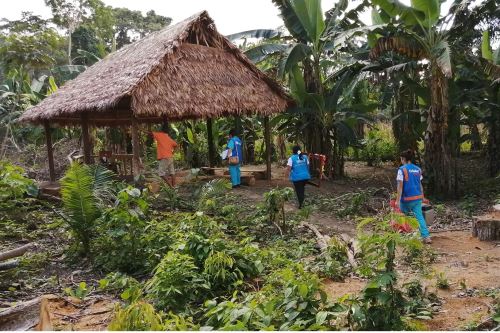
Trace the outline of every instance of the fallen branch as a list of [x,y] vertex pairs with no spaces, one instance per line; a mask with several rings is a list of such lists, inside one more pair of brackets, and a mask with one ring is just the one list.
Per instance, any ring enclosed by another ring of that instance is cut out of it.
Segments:
[[326,250],[328,247],[328,243],[330,239],[330,237],[326,235],[322,235],[320,231],[313,225],[305,222],[304,221],[301,225],[311,230],[315,235],[317,239],[317,243],[319,247],[322,252]]
[[345,243],[346,244],[348,261],[353,269],[355,269],[358,267],[357,263],[355,259],[355,255],[357,250],[358,245],[355,240],[350,238],[349,236],[345,234],[341,234],[340,237]]
[[36,246],[34,243],[29,243],[18,248],[8,251],[0,253],[0,261],[2,261],[13,258],[21,256],[25,253],[32,248]]

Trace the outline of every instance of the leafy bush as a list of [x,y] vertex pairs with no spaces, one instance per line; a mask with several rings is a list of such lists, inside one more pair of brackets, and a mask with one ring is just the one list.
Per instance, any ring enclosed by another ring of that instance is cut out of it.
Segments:
[[347,255],[348,248],[336,238],[334,236],[331,240],[326,251],[322,253],[316,258],[311,271],[315,272],[321,276],[329,278],[335,281],[343,281],[346,276],[348,275],[351,270]]
[[182,309],[188,302],[198,300],[203,290],[207,288],[205,282],[198,269],[192,256],[170,251],[162,260],[155,270],[152,279],[146,285],[146,289],[149,296],[159,308],[174,310]]
[[[412,228],[418,228],[418,223],[416,219],[393,213],[381,218],[364,218],[358,225],[358,238],[361,251],[360,264],[358,268],[358,273],[363,276],[371,277],[379,273],[386,271],[392,271],[394,264],[395,253],[394,251],[396,244],[406,249],[411,248],[416,248],[421,244],[421,240],[415,234],[402,234],[396,231],[391,223],[402,224],[408,222]],[[370,224],[373,230],[365,231],[364,229]]]
[[38,196],[38,189],[34,181],[24,176],[24,170],[20,167],[12,164],[6,161],[0,161],[0,206],[2,209],[6,209],[12,206],[9,202],[9,200],[18,199],[24,197],[25,195]]
[[198,203],[197,210],[212,214],[217,214],[221,208],[220,204],[224,201],[221,200],[227,192],[231,187],[231,183],[226,179],[215,179],[210,181],[203,185],[198,194]]
[[288,188],[276,188],[269,191],[264,194],[264,206],[269,218],[269,222],[274,224],[282,231],[286,232],[288,228],[285,213],[285,203],[289,201],[293,196],[294,192],[292,188],[286,187]]
[[230,300],[218,303],[214,300],[206,302],[207,311],[205,315],[206,325],[215,329],[226,330],[314,330],[327,328],[327,323],[332,314],[327,311],[326,296],[320,288],[320,282],[316,275],[307,272],[298,264],[275,272],[269,276],[264,287],[259,292],[247,294],[241,301],[234,297]]
[[131,304],[123,308],[117,306],[114,317],[108,327],[108,330],[113,331],[160,331],[164,330],[163,321],[161,315],[157,313],[152,305],[143,301],[139,301],[139,302]]
[[377,166],[383,161],[389,161],[394,159],[397,155],[397,147],[389,127],[381,126],[379,125],[369,131],[362,142],[363,146],[360,153],[362,160],[367,162],[368,166]]
[[93,242],[96,263],[107,271],[113,271],[117,270],[122,272],[131,273],[143,271],[147,264],[147,245],[143,241],[143,233],[147,224],[146,220],[146,216],[148,205],[145,199],[145,193],[136,188],[128,187],[118,193],[118,196],[114,207],[106,209],[102,215],[96,222],[97,237]]

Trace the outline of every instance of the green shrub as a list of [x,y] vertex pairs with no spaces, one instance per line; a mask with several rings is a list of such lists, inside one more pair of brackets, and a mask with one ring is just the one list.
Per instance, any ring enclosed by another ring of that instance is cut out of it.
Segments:
[[7,161],[0,161],[0,208],[5,209],[13,208],[14,206],[11,200],[23,198],[25,195],[38,196],[38,189],[34,181],[24,176],[24,170],[20,167],[14,165]]
[[391,132],[390,127],[379,124],[379,125],[370,130],[362,141],[363,147],[360,152],[361,159],[366,162],[370,166],[377,166],[383,161],[387,161],[394,160],[398,153],[396,144]]
[[129,273],[136,273],[144,270],[147,264],[147,245],[143,241],[143,236],[144,230],[147,224],[146,220],[146,216],[148,205],[145,199],[145,194],[136,188],[128,187],[118,193],[117,201],[114,207],[106,209],[100,218],[96,221],[97,227],[96,238],[93,242],[96,263],[107,271],[119,271]]
[[160,331],[164,330],[164,327],[161,315],[157,313],[152,305],[143,301],[140,301],[129,305],[124,308],[117,306],[114,317],[108,327],[108,330],[113,331]]
[[326,301],[326,296],[320,287],[321,285],[318,277],[314,274],[306,272],[300,264],[296,264],[275,272],[266,279],[266,283],[260,291],[248,294],[241,300],[234,298],[218,303],[214,300],[204,302],[207,310],[204,316],[207,326],[220,330],[315,330],[328,328],[328,322],[332,317],[332,313],[328,312]]
[[199,271],[192,256],[169,251],[156,268],[153,276],[151,280],[147,282],[146,289],[149,297],[154,300],[155,304],[161,309],[176,310],[182,309],[185,305],[191,301],[200,300],[202,291],[207,289],[206,283]]
[[332,238],[328,246],[327,250],[322,253],[316,258],[312,268],[312,271],[323,277],[329,278],[335,281],[343,281],[346,276],[350,273],[351,269],[348,259],[347,254],[348,249],[343,242],[338,241],[336,238]]

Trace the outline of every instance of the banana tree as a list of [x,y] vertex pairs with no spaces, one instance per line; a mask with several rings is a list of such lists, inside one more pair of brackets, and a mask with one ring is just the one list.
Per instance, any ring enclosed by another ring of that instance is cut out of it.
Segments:
[[371,36],[375,42],[370,54],[371,59],[376,59],[388,52],[399,53],[409,58],[428,61],[428,65],[425,74],[428,79],[428,85],[430,92],[430,105],[427,115],[427,127],[425,131],[425,151],[423,164],[427,182],[427,188],[428,192],[448,197],[453,197],[457,195],[458,187],[456,162],[452,152],[449,140],[449,123],[450,111],[448,92],[448,79],[452,76],[451,55],[450,47],[447,40],[447,34],[440,24],[439,16],[441,4],[439,0],[411,0],[411,6],[406,6],[397,1],[389,0],[371,0],[374,10],[372,17],[381,22],[395,24],[392,36],[384,37],[379,35]]
[[[356,60],[343,54],[344,61],[339,61],[340,47],[346,45],[352,37],[363,33],[371,28],[363,25],[358,16],[363,9],[368,6],[368,1],[363,1],[354,9],[347,11],[348,1],[341,1],[323,15],[320,0],[272,0],[280,12],[289,34],[272,31],[257,30],[254,34],[250,31],[234,35],[239,38],[244,37],[255,37],[265,34],[272,38],[244,52],[250,59],[258,64],[271,58],[277,58],[275,72],[278,79],[289,83],[291,93],[296,99],[298,106],[273,123],[280,123],[288,129],[289,139],[303,142],[306,150],[327,155],[330,161],[335,160],[337,165],[342,165],[340,160],[343,156],[334,153],[343,131],[339,130],[340,123],[335,121],[336,103],[342,95],[342,91],[362,68]],[[349,67],[349,71],[342,71],[341,75],[336,75],[344,67]],[[338,168],[335,173],[343,173]],[[358,70],[353,74],[352,69]]]
[[488,88],[488,103],[487,108],[489,112],[486,123],[488,128],[488,140],[487,144],[488,166],[488,170],[491,177],[496,176],[500,169],[500,114],[499,110],[500,102],[500,46],[496,50],[492,50],[488,30],[483,33],[481,52],[482,58],[480,61],[484,72],[488,77],[492,81]]

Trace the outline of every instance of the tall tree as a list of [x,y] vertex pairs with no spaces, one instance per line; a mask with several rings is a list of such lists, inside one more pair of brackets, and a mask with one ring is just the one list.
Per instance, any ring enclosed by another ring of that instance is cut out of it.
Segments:
[[169,25],[172,20],[171,18],[156,14],[153,10],[147,12],[145,17],[140,11],[135,11],[125,8],[113,8],[113,13],[115,20],[115,30],[116,46],[118,49],[136,40],[145,36],[150,33],[161,29]]
[[393,36],[379,38],[371,51],[371,58],[377,58],[386,52],[396,52],[417,59],[426,59],[429,63],[426,73],[429,81],[430,97],[430,105],[427,115],[427,127],[425,133],[425,141],[424,168],[427,180],[427,188],[430,193],[451,197],[456,196],[458,191],[457,168],[449,140],[449,124],[450,110],[448,93],[449,87],[448,79],[452,76],[451,55],[446,33],[439,22],[440,4],[439,0],[412,1],[411,7],[388,0],[372,0],[372,4],[378,8],[377,14],[384,22],[397,24]]
[[90,15],[90,0],[45,0],[46,5],[50,7],[53,15],[53,20],[58,26],[67,30],[68,41],[67,52],[67,60],[69,65],[72,65],[72,34],[82,22],[85,15]]

